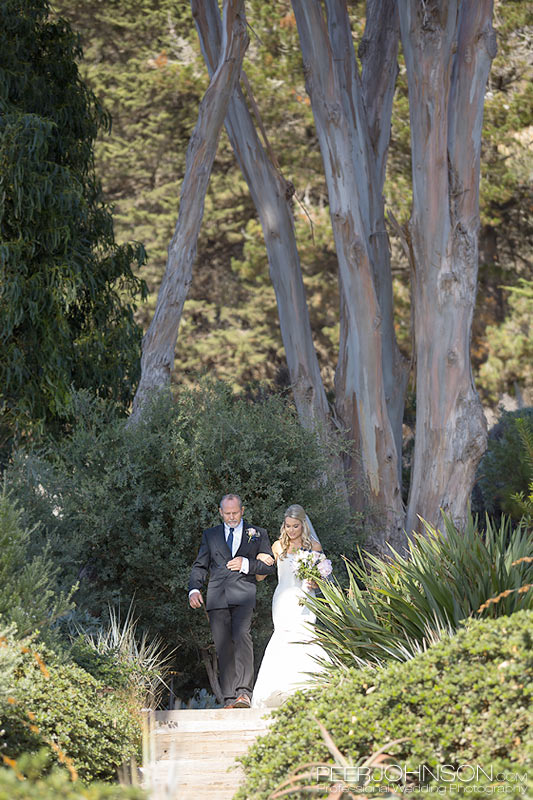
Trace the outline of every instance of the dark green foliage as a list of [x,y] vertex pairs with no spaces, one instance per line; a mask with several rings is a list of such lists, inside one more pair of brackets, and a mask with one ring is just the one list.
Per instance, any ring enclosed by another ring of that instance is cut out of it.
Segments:
[[[496,774],[505,770],[525,776],[531,752],[530,726],[531,722],[531,685],[526,678],[533,666],[532,611],[520,611],[511,616],[493,620],[471,621],[453,637],[444,640],[407,663],[391,665],[381,670],[343,670],[331,685],[305,695],[298,693],[278,712],[274,725],[253,746],[244,760],[247,782],[235,798],[254,800],[265,798],[300,763],[315,761],[333,763],[313,716],[324,724],[341,753],[354,764],[362,757],[367,757],[392,740],[406,739],[386,749],[396,763],[414,771],[425,765],[434,769],[439,765],[476,764],[487,770],[493,765]],[[506,796],[519,797],[519,789],[514,785]]]
[[38,631],[44,635],[55,620],[73,607],[69,597],[61,593],[56,594],[56,578],[58,567],[55,567],[46,550],[41,554],[28,558],[29,545],[31,537],[36,534],[35,530],[24,529],[21,519],[22,513],[6,491],[5,485],[0,492],[0,618],[17,626],[18,635],[22,637]]
[[[388,562],[367,553],[364,567],[359,563],[348,563],[349,585],[347,592],[335,583],[321,582],[323,596],[309,601],[320,623],[317,632],[318,638],[336,664],[350,667],[357,663],[381,664],[390,660],[405,661],[447,632],[456,630],[467,617],[510,615],[520,609],[533,608],[533,590],[521,592],[521,588],[532,582],[533,541],[525,526],[518,526],[513,532],[509,520],[502,519],[499,529],[487,518],[483,532],[478,529],[477,520],[470,516],[464,530],[458,530],[447,517],[442,535],[427,524],[424,534],[412,535],[407,558],[396,554]],[[497,602],[486,602],[499,597]]]
[[[147,796],[141,789],[97,782],[93,782],[90,786],[80,786],[79,780],[73,782],[66,771],[55,768],[50,774],[44,775],[42,773],[48,759],[48,754],[44,750],[35,755],[24,755],[18,759],[15,767],[6,767],[0,768],[0,800],[56,800],[60,798],[64,800],[145,800]],[[21,780],[22,775],[26,780]]]
[[[299,501],[309,512],[326,551],[339,564],[338,554],[353,552],[356,543],[345,535],[353,521],[327,475],[327,456],[319,449],[315,436],[301,428],[293,410],[277,397],[259,398],[254,402],[233,395],[228,386],[205,382],[195,391],[182,390],[174,402],[162,395],[137,426],[127,426],[122,420],[108,422],[101,403],[88,403],[83,395],[76,404],[78,422],[71,437],[38,456],[19,454],[8,479],[26,511],[28,522],[40,518],[43,538],[52,543],[52,550],[67,581],[81,579],[77,603],[97,615],[119,599],[125,609],[133,598],[140,627],[161,635],[170,647],[179,646],[176,659],[183,683],[194,679],[193,688],[202,684],[198,648],[211,642],[205,613],[189,609],[187,588],[190,569],[198,551],[202,529],[219,523],[218,507],[221,496],[230,491],[243,494],[246,520],[267,528],[272,541],[278,537],[285,507]],[[256,633],[259,649],[271,633],[271,597],[275,581],[267,579],[259,585]]]
[[111,692],[86,672],[73,664],[60,664],[51,651],[38,647],[38,659],[31,648],[24,656],[23,664],[17,672],[12,694],[16,702],[8,706],[3,715],[1,744],[3,752],[11,758],[17,758],[24,753],[37,753],[44,745],[47,749],[49,765],[63,759],[49,743],[53,741],[71,761],[83,781],[115,779],[117,767],[139,755],[140,721],[128,702],[126,696]]
[[507,289],[508,312],[503,320],[487,327],[486,334],[487,359],[479,369],[480,381],[486,397],[494,402],[505,393],[525,399],[525,402],[533,403],[533,281],[521,279],[515,287],[499,287],[500,290]]
[[141,265],[145,256],[141,247],[115,244],[110,208],[104,203],[93,165],[93,143],[99,130],[109,128],[109,119],[79,76],[76,60],[81,54],[77,39],[66,22],[50,19],[48,0],[5,0],[0,7],[0,447],[5,448],[12,439],[45,426],[53,428],[70,412],[71,389],[86,387],[122,405],[129,404],[137,377],[141,333],[133,318],[132,296],[143,293],[143,285],[132,273],[132,264]]
[[478,468],[477,486],[481,494],[481,505],[491,514],[507,513],[516,520],[520,519],[524,511],[515,495],[522,492],[527,495],[531,478],[531,465],[528,458],[528,450],[521,435],[518,420],[522,419],[528,430],[533,430],[533,406],[512,412],[503,412],[501,419],[490,431],[487,450]]
[[14,677],[22,661],[22,648],[28,644],[27,639],[22,642],[15,640],[16,629],[14,625],[6,626],[3,621],[0,621],[0,720],[3,716],[4,710],[8,706],[9,699],[13,692]]
[[523,417],[521,417],[515,420],[515,425],[518,429],[524,452],[524,456],[528,470],[528,485],[527,494],[523,491],[513,494],[511,499],[517,504],[518,510],[523,514],[527,524],[531,525],[533,518],[533,422]]
[[70,659],[78,666],[93,677],[104,686],[124,690],[128,688],[130,681],[129,671],[124,664],[119,661],[114,653],[101,653],[89,644],[83,636],[79,636],[73,643],[69,653]]

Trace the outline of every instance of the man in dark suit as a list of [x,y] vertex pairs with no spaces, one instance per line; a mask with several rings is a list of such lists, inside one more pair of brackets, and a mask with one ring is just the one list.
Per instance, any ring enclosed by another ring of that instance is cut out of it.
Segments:
[[189,586],[189,603],[192,608],[200,608],[204,602],[201,589],[209,572],[206,607],[217,654],[221,689],[224,696],[225,708],[250,707],[254,672],[251,621],[256,598],[256,576],[266,576],[275,572],[275,563],[266,530],[248,525],[243,519],[244,509],[239,495],[229,494],[222,498],[219,511],[224,523],[204,531],[199,552],[191,571]]

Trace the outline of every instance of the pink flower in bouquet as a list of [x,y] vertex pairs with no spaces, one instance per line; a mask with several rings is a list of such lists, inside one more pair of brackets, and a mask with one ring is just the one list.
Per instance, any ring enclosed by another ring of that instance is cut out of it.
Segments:
[[317,568],[322,578],[325,579],[332,573],[332,565],[330,559],[324,558],[317,564]]

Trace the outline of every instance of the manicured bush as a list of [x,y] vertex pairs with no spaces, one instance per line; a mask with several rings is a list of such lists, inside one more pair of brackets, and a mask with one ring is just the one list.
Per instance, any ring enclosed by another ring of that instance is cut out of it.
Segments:
[[[393,663],[382,669],[359,669],[339,670],[335,680],[306,694],[297,693],[276,713],[275,720],[268,733],[257,740],[243,760],[247,779],[235,800],[265,800],[277,785],[299,764],[306,762],[334,763],[321,735],[317,720],[323,724],[341,753],[354,765],[394,740],[403,740],[387,747],[395,763],[414,771],[426,766],[435,770],[438,765],[449,764],[456,769],[463,764],[476,764],[487,771],[492,763],[498,771],[504,769],[524,775],[532,753],[531,730],[531,682],[528,678],[533,664],[532,611],[519,611],[511,616],[492,620],[469,621],[457,634],[442,641],[406,663]],[[411,775],[411,782],[416,788],[417,782]]]
[[[174,402],[163,394],[146,412],[140,424],[128,427],[123,421],[110,419],[106,405],[78,395],[78,423],[71,437],[38,453],[19,453],[7,477],[25,512],[27,525],[40,520],[42,541],[49,543],[67,586],[80,577],[80,589],[75,602],[98,616],[119,600],[125,608],[134,597],[140,627],[165,638],[168,647],[178,647],[176,684],[208,685],[198,653],[212,641],[205,614],[189,610],[187,588],[190,569],[199,547],[202,529],[218,523],[218,507],[221,496],[230,491],[242,494],[248,521],[266,527],[273,541],[278,535],[285,507],[297,501],[307,509],[328,554],[340,565],[339,553],[354,552],[353,521],[328,474],[327,456],[319,447],[315,436],[301,427],[293,409],[276,395],[251,401],[234,395],[229,386],[207,382],[194,391],[181,391]],[[259,650],[271,633],[271,597],[275,582],[267,579],[259,585],[255,633]]]
[[[22,664],[17,669],[8,702],[4,708],[0,741],[3,755],[15,760],[24,753],[36,753],[44,747],[48,753],[49,766],[57,762],[65,765],[69,758],[82,781],[115,779],[118,768],[132,757],[139,758],[140,721],[136,713],[128,704],[126,696],[111,690],[76,665],[60,663],[51,651],[42,648],[24,647]],[[12,641],[11,646],[20,649],[20,643]]]

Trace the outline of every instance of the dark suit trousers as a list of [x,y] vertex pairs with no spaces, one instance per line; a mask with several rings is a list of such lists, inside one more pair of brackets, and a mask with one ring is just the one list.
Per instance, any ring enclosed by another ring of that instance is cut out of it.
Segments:
[[253,661],[253,647],[250,629],[253,611],[253,606],[241,606],[236,605],[225,608],[208,610],[210,625],[216,649],[219,668],[219,679],[225,702],[232,701],[244,693],[251,697],[252,691],[254,670]]

